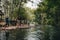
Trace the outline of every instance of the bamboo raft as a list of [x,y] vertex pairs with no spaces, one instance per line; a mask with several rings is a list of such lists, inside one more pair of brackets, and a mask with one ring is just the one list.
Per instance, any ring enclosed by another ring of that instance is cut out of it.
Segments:
[[30,27],[28,26],[9,26],[7,27],[0,27],[0,30],[10,30],[19,29],[17,28],[23,29],[24,28],[25,29]]
[[[0,27],[0,30],[10,30],[20,28],[24,28],[25,29],[30,27],[26,24],[20,24],[22,25],[10,26],[6,26]],[[5,25],[5,23],[3,21],[2,23],[0,22],[1,25]]]

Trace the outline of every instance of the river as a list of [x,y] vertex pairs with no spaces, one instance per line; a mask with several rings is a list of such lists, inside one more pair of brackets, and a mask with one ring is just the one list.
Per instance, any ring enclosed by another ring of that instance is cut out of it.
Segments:
[[[43,39],[43,36],[42,36],[44,32],[40,30],[40,26],[30,27],[29,29],[19,29],[19,31],[18,30],[16,31],[15,29],[14,32],[12,31],[12,33],[9,34],[10,35],[9,40],[42,40]],[[2,36],[5,35],[4,31],[3,32],[2,31],[0,35],[1,35],[1,37],[0,38],[1,40],[5,40],[5,39],[3,39],[5,37],[6,38],[6,36]],[[11,35],[11,34],[13,34]],[[20,31],[20,32],[19,32]]]
[[36,26],[38,27],[30,27],[32,28],[28,29],[27,36],[24,38],[27,40],[41,40],[42,39],[42,35],[43,31],[40,30],[40,26]]

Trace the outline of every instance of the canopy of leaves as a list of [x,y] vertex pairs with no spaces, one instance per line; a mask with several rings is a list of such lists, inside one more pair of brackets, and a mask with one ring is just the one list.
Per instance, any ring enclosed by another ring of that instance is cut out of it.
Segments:
[[[47,24],[47,25],[53,25],[55,29],[54,29],[54,32],[55,32],[56,36],[54,36],[52,40],[59,40],[59,36],[58,35],[60,35],[59,33],[60,33],[59,31],[60,31],[59,28],[60,28],[60,25],[59,25],[60,24],[60,21],[59,20],[60,20],[60,16],[59,15],[60,15],[60,8],[59,7],[60,7],[60,0],[43,0],[43,2],[41,2],[38,6],[40,7],[35,11],[35,15],[36,15],[36,20],[38,23]],[[44,39],[44,40],[51,40],[47,38],[47,39]],[[49,35],[47,34],[47,36],[44,37],[47,37]],[[49,29],[46,30],[49,33],[47,30]],[[59,31],[57,31],[58,29]],[[43,14],[41,15],[41,14]],[[44,14],[46,14],[44,15]],[[56,30],[56,31],[55,31]],[[58,32],[59,32],[59,33]]]

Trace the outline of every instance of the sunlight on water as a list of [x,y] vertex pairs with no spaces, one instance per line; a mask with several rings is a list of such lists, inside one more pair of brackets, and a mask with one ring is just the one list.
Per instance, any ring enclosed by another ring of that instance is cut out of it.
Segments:
[[27,30],[29,30],[26,38],[24,39],[31,40],[40,40],[41,35],[40,34],[41,31],[39,29],[32,27],[29,29]]

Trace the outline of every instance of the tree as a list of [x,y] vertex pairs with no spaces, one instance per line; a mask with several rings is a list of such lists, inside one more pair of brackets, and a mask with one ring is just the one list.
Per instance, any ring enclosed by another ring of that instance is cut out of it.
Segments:
[[[47,24],[47,25],[52,25],[54,30],[54,34],[52,40],[59,40],[59,33],[60,33],[60,30],[59,29],[60,29],[60,27],[59,27],[60,25],[59,24],[60,24],[60,21],[59,21],[60,20],[60,16],[59,16],[60,15],[59,13],[60,13],[60,10],[59,7],[60,7],[60,3],[59,3],[60,1],[59,0],[43,0],[44,1],[39,4],[38,6],[40,7],[36,11],[35,14],[36,15],[36,19],[39,24],[45,24],[45,25]],[[44,16],[44,14],[46,15]],[[41,14],[43,14],[41,15]],[[43,16],[42,16],[43,15]],[[40,16],[41,16],[41,17]],[[39,19],[38,18],[39,18]],[[59,30],[59,31],[58,30]],[[59,32],[59,33],[58,32]],[[48,35],[47,35],[48,36]],[[46,39],[47,40],[47,39]],[[49,39],[48,40],[49,40]]]
[[[51,40],[59,40],[60,34],[59,35],[60,31],[59,29],[60,27],[59,28],[60,24],[59,26],[60,22],[59,20],[60,20],[59,16],[60,18],[59,14],[60,14],[59,10],[60,12],[59,6],[60,8],[60,2],[59,4],[60,1],[59,0],[45,0],[45,3],[47,1],[47,7],[48,7],[47,11],[47,15],[49,15],[52,17],[50,18],[49,18],[50,20],[52,18],[53,20],[51,25],[55,26],[54,27],[55,32],[53,36],[53,39]],[[46,16],[48,17],[50,16]],[[58,32],[58,30],[59,30],[59,31]]]

